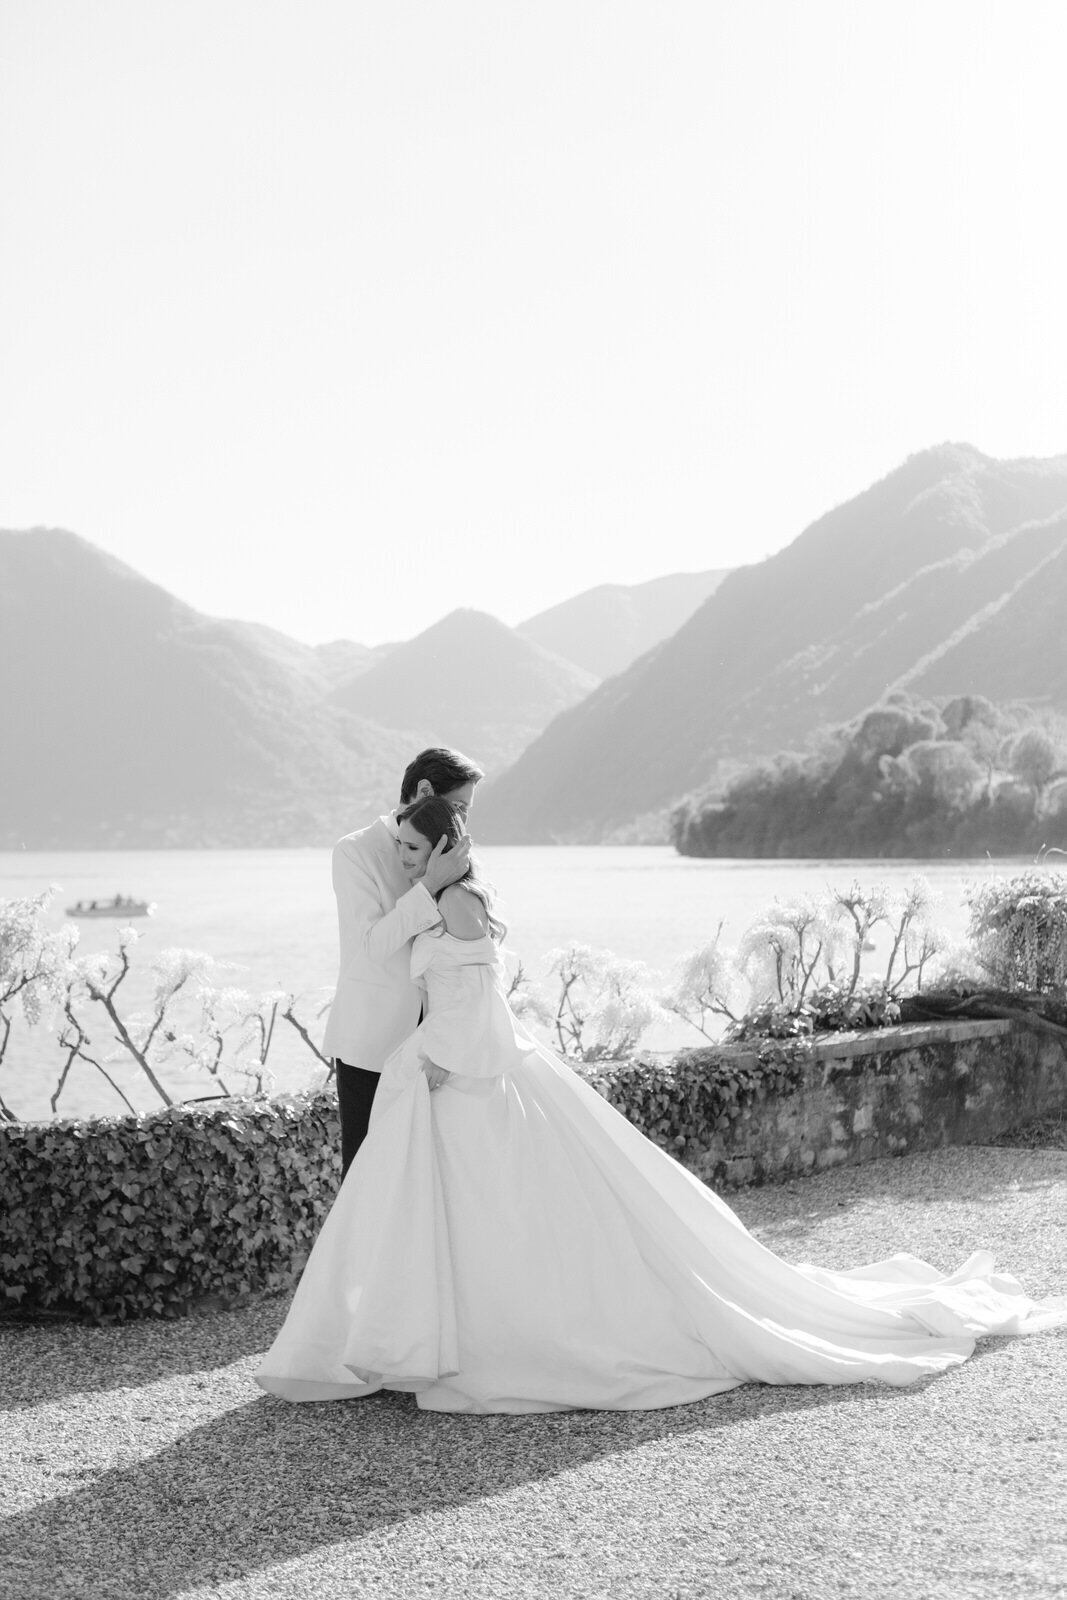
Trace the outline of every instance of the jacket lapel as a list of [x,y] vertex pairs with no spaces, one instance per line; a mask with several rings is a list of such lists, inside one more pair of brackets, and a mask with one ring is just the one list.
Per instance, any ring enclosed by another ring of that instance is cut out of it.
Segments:
[[396,841],[384,818],[380,816],[372,826],[372,835],[375,851],[379,858],[384,879],[395,899],[399,899],[411,886],[400,866]]

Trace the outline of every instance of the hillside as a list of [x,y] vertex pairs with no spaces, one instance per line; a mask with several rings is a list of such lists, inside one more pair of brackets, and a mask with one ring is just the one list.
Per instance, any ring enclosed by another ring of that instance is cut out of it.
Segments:
[[510,765],[556,714],[578,702],[596,687],[597,679],[569,661],[562,660],[485,613],[464,609],[451,613],[412,640],[392,647],[382,659],[334,691],[334,703],[395,729],[414,730],[419,743],[451,744],[491,771]]
[[695,573],[672,574],[637,585],[604,584],[586,591],[519,624],[516,631],[524,637],[602,679],[617,674],[680,628],[728,574],[726,569]]
[[1061,589],[1067,532],[1067,458],[998,462],[967,445],[947,445],[918,454],[859,496],[827,513],[783,550],[757,565],[733,571],[676,634],[554,722],[479,799],[479,833],[486,841],[533,842],[595,840],[710,783],[722,764],[797,747],[814,729],[851,718],[896,687],[948,695],[980,691],[998,700],[1013,695],[1067,705],[1067,594]]
[[493,771],[508,766],[553,717],[594,689],[597,680],[482,613],[457,611],[409,642],[369,648],[346,640],[311,648],[261,624],[207,617],[76,535],[53,528],[0,533],[0,679],[7,690],[4,718],[4,783],[0,790],[0,848],[187,847],[326,844],[396,802],[400,774],[420,746],[451,742]]
[[0,533],[0,680],[4,685],[4,782],[0,790],[0,848],[15,848],[326,843],[393,801],[398,774],[411,752],[410,741],[328,702],[329,680],[313,650],[264,627],[208,618],[77,536],[54,528]]
[[395,646],[391,644],[369,647],[350,640],[336,640],[312,647],[315,660],[320,671],[331,687],[338,687],[368,670],[387,654]]

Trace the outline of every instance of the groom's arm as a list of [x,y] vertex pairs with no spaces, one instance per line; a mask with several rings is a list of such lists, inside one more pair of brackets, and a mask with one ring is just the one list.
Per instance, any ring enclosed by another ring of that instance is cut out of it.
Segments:
[[360,946],[371,961],[381,964],[394,955],[418,933],[439,923],[442,916],[435,900],[421,883],[417,883],[398,899],[393,909],[386,910],[382,903],[380,886],[358,853],[343,840],[334,847],[332,867],[333,884],[341,920],[355,935]]

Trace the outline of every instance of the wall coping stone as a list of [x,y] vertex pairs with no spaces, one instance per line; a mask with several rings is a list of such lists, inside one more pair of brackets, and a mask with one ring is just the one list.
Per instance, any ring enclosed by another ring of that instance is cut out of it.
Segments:
[[942,1043],[961,1043],[976,1039],[1000,1037],[1022,1026],[1010,1019],[975,1019],[971,1020],[926,1022],[812,1036],[813,1057],[817,1060],[828,1060],[890,1054]]
[[779,1040],[731,1042],[715,1041],[695,1046],[688,1045],[670,1050],[635,1051],[636,1056],[652,1056],[667,1062],[686,1052],[710,1050],[729,1057],[741,1066],[756,1066],[759,1059],[759,1045],[763,1043],[807,1047],[809,1060],[826,1061],[899,1053],[938,1044],[967,1042],[985,1038],[999,1038],[1013,1031],[1029,1031],[1013,1018],[948,1020],[888,1025],[884,1027],[796,1036]]

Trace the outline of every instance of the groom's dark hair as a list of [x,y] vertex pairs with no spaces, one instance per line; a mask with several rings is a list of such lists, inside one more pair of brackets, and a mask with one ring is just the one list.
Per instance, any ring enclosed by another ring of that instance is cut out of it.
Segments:
[[432,747],[420,752],[405,770],[401,785],[401,801],[406,804],[414,799],[420,781],[428,780],[436,796],[445,795],[469,783],[477,783],[485,776],[484,771],[461,753],[448,747]]

